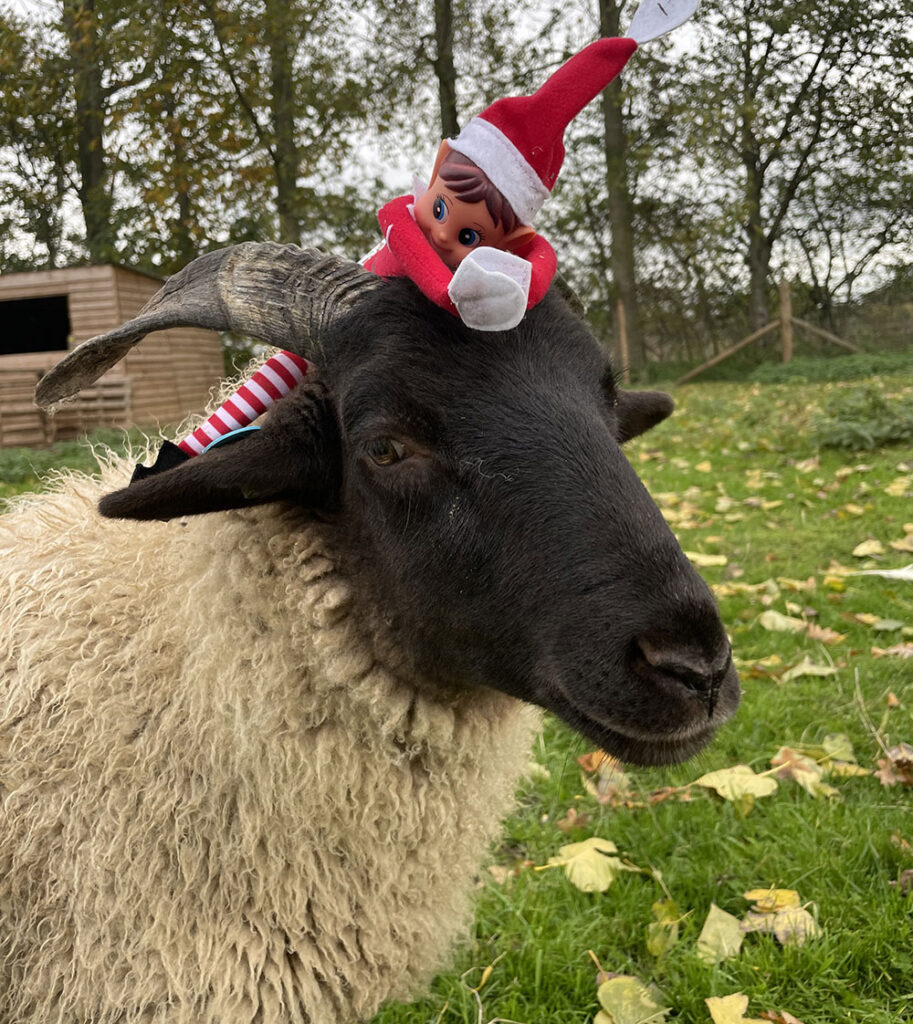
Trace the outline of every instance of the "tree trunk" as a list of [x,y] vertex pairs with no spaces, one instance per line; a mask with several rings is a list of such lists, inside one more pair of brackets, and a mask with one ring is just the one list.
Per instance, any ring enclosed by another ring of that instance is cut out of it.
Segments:
[[442,138],[455,137],[459,132],[456,98],[456,73],[453,54],[453,33],[452,4],[451,0],[434,0],[435,34],[435,57],[432,63],[438,83]]
[[170,245],[173,255],[171,261],[162,268],[165,273],[173,273],[182,268],[194,258],[196,254],[192,233],[193,213],[191,194],[191,183],[187,171],[189,158],[174,95],[174,87],[170,80],[172,74],[170,68],[163,83],[163,110],[166,117],[167,130],[172,149],[171,182],[176,194],[177,204],[177,216],[173,224]]
[[771,245],[766,234],[762,218],[762,197],[764,185],[758,153],[749,129],[746,124],[743,128],[743,141],[742,158],[746,173],[746,187],[745,196],[747,215],[745,226],[748,244],[746,257],[749,273],[749,326],[751,331],[759,330],[771,320],[767,290],[767,283],[770,271]]
[[288,0],[266,0],[265,30],[270,57],[271,115],[273,140],[272,151],[276,177],[279,234],[281,242],[301,244],[302,228],[298,186],[299,152],[295,135],[295,97],[293,63],[294,58],[292,22]]
[[[610,230],[612,237],[611,266],[617,299],[624,305],[628,342],[629,367],[636,369],[644,365],[645,353],[637,297],[632,220],[632,203],[628,185],[627,154],[620,81],[616,79],[602,93],[605,143],[606,179]],[[604,37],[617,36],[619,31],[620,4],[615,0],[599,0],[600,35]]]
[[86,244],[92,264],[113,261],[115,254],[115,240],[104,138],[104,126],[106,98],[102,82],[102,65],[95,0],[63,0],[63,27],[67,36],[75,97],[78,162],[80,177],[78,192],[86,227]]

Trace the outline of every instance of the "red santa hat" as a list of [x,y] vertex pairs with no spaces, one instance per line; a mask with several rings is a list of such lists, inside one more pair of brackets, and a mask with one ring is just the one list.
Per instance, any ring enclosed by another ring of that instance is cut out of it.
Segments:
[[471,121],[450,144],[452,148],[475,162],[508,201],[522,223],[530,224],[556,182],[565,154],[563,139],[565,130],[574,117],[614,79],[637,48],[634,38],[603,38],[592,43],[565,63],[532,95],[499,99]]
[[553,188],[565,155],[563,135],[570,121],[614,79],[640,44],[665,34],[689,19],[699,4],[697,0],[642,0],[630,24],[627,37],[599,39],[568,60],[537,92],[529,96],[499,99],[471,121],[450,146],[476,163],[508,201],[522,223],[529,224]]

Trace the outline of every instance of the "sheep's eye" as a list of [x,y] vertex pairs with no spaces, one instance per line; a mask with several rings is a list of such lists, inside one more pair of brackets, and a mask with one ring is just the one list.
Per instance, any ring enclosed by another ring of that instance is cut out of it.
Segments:
[[390,466],[406,457],[406,447],[400,442],[390,437],[378,437],[369,441],[366,446],[366,452],[370,459],[378,466]]

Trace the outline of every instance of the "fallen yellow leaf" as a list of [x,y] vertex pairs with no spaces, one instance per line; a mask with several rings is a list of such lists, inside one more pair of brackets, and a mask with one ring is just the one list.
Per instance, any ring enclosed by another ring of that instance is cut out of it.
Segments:
[[594,1020],[594,1024],[643,1024],[664,1021],[669,1010],[658,1001],[658,994],[634,976],[619,975],[602,982],[597,992],[597,997],[602,1008]]
[[734,916],[719,908],[715,903],[711,903],[710,909],[701,932],[697,940],[697,957],[706,963],[718,963],[739,953],[744,937],[739,920]]
[[743,897],[756,905],[751,910],[761,913],[770,913],[801,906],[798,892],[793,890],[774,888],[767,889],[754,889],[743,893]]
[[549,866],[563,866],[568,880],[580,890],[586,892],[605,892],[620,872],[631,869],[625,866],[620,858],[609,855],[618,852],[615,844],[599,837],[592,837],[581,842],[568,844],[559,848],[559,855],[549,859]]
[[696,567],[701,568],[724,566],[728,563],[727,556],[720,554],[707,554],[696,552],[684,551],[685,555]]
[[907,476],[898,476],[891,483],[884,488],[884,492],[890,496],[900,497],[904,497],[913,484],[913,477]]
[[748,1007],[748,996],[741,993],[736,993],[731,995],[722,997],[706,997],[705,1001],[714,1024],[768,1024],[764,1020],[757,1018],[748,1018],[744,1016]]
[[832,797],[840,795],[836,789],[823,781],[824,769],[814,760],[788,747],[781,747],[771,760],[771,765],[780,769],[777,773],[778,778],[789,778],[794,780],[814,798],[823,796]]
[[754,900],[755,904],[746,915],[741,926],[744,932],[760,931],[773,934],[782,945],[801,945],[809,938],[815,937],[819,932],[818,926],[810,913],[800,905],[799,896],[796,890],[770,889],[768,890],[752,890],[744,894],[746,899]]
[[785,615],[774,610],[766,610],[759,618],[759,622],[762,627],[772,632],[801,632],[807,628],[808,624],[805,620]]
[[691,784],[713,789],[723,798],[732,801],[738,801],[745,797],[765,797],[776,791],[778,787],[776,780],[768,775],[757,775],[748,765],[740,764],[732,767],[707,773]]
[[852,552],[853,556],[861,558],[868,557],[885,553],[885,549],[882,543],[878,539],[869,538],[869,539],[857,545]]
[[801,580],[784,577],[777,577],[777,583],[785,589],[795,592],[812,592],[816,590],[816,581],[814,576],[810,576],[805,580]]
[[830,665],[821,665],[814,663],[807,655],[802,661],[785,672],[780,678],[782,682],[789,682],[797,678],[810,677],[825,677],[837,674],[838,669]]
[[838,632],[828,627],[821,626],[815,623],[809,623],[808,629],[806,634],[808,638],[829,645],[841,643],[845,638],[846,635]]

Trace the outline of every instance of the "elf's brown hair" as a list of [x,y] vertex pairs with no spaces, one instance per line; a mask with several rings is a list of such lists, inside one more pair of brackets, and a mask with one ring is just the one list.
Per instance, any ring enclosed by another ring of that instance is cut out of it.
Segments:
[[466,156],[450,148],[438,169],[438,175],[453,193],[463,201],[469,203],[484,201],[488,212],[496,226],[502,224],[504,232],[508,235],[520,226],[520,222],[509,202],[493,184],[481,168]]

